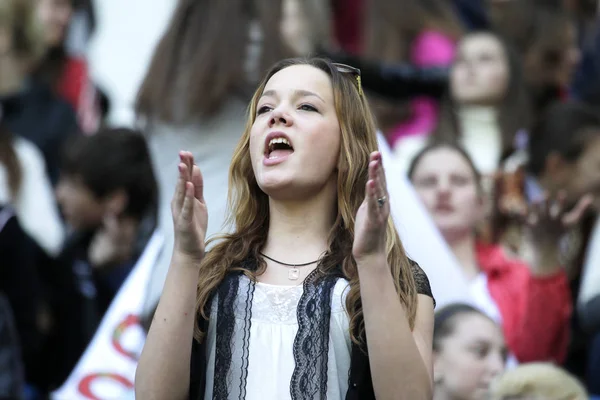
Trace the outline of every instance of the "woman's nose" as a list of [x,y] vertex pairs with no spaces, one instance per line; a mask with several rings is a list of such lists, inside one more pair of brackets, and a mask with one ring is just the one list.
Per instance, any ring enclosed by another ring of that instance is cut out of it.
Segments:
[[272,113],[271,118],[269,121],[269,127],[272,127],[279,124],[285,126],[290,126],[292,123],[292,119],[290,115],[279,109],[275,109]]

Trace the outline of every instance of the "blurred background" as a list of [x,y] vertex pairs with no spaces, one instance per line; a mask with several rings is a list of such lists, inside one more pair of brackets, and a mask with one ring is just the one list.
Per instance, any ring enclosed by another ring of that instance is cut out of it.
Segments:
[[[457,278],[437,290],[460,292],[467,304],[438,301],[434,342],[435,399],[586,399],[600,396],[600,31],[600,2],[593,0],[0,0],[0,399],[131,399],[135,364],[166,276],[173,239],[169,204],[177,176],[178,150],[191,150],[202,171],[210,214],[208,235],[222,231],[226,209],[227,173],[233,151],[244,129],[246,106],[265,70],[280,58],[299,56],[320,56],[361,69],[361,84],[375,114],[381,137],[389,151],[388,181],[406,180],[424,210],[423,224],[432,225],[431,236],[418,237],[424,251],[450,255],[431,266],[419,260],[417,249],[412,255],[435,283],[436,272],[454,268]],[[132,328],[137,334],[114,339]]]

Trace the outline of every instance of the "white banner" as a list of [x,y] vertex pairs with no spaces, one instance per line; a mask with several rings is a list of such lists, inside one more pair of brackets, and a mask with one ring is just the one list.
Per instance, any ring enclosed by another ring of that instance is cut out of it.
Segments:
[[138,359],[144,344],[145,334],[140,324],[140,314],[153,265],[163,246],[163,237],[158,231],[153,234],[140,258],[110,306],[90,344],[70,376],[61,388],[52,394],[53,400],[117,400],[134,399],[134,378]]
[[408,256],[419,264],[423,270],[427,273],[438,308],[454,302],[473,303],[465,277],[456,258],[445,241],[418,197],[406,175],[395,158],[383,136],[379,133],[378,140],[385,170],[391,209],[395,224]]

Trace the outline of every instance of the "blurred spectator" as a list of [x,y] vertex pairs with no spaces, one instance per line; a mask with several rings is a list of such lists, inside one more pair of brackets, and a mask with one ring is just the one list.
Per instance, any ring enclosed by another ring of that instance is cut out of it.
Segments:
[[[416,66],[449,66],[454,56],[456,44],[462,32],[461,26],[454,14],[451,6],[442,0],[405,0],[398,2],[391,2],[387,0],[374,0],[368,2],[365,44],[365,55],[369,58],[386,62],[408,62]],[[419,97],[411,100],[409,104],[395,104],[375,98],[374,108],[379,126],[392,146],[399,140],[407,136],[429,134],[437,124],[439,109],[437,101],[431,98]]]
[[20,346],[17,334],[14,328],[11,309],[8,302],[0,292],[0,400],[19,400],[23,399],[24,393],[24,383],[23,368],[20,357]]
[[488,399],[490,385],[495,378],[503,372],[507,356],[507,350],[502,333],[497,324],[483,313],[472,306],[461,304],[452,304],[437,311],[435,317],[433,341],[434,375],[434,400],[460,399],[481,400]]
[[478,306],[502,325],[508,346],[519,362],[548,360],[562,362],[565,358],[569,337],[568,323],[572,309],[568,282],[555,251],[563,231],[557,228],[551,219],[539,214],[537,223],[531,227],[532,246],[535,256],[533,262],[528,264],[509,255],[499,245],[483,244],[477,240],[476,227],[484,216],[485,204],[480,175],[465,151],[455,145],[440,143],[426,148],[418,154],[409,170],[409,176],[419,196],[430,213],[436,225],[455,254],[470,284],[471,294]]
[[525,78],[532,96],[535,114],[537,116],[550,104],[558,99],[565,100],[568,96],[569,88],[580,60],[581,56],[577,40],[577,33],[575,21],[562,5],[540,4],[528,0],[492,1],[491,14],[494,27],[517,48],[523,61]]
[[62,246],[64,238],[64,230],[53,194],[52,187],[47,177],[44,159],[38,148],[26,139],[14,137],[4,123],[0,114],[0,205],[12,205],[25,231],[41,248],[48,255],[53,257],[58,254]]
[[[594,222],[597,217],[600,198],[600,116],[596,110],[581,103],[570,102],[549,107],[539,124],[533,129],[529,142],[529,153],[528,174],[524,188],[524,196],[529,203],[539,201],[545,193],[553,197],[562,193],[568,207],[575,207],[587,198],[594,198],[590,212],[578,223],[573,226],[562,239],[560,253],[570,279],[573,298],[577,299],[581,286],[585,284],[581,282],[585,254]],[[578,376],[584,377],[589,351],[588,337],[583,333],[580,327],[583,321],[573,318],[573,338],[567,368]],[[588,277],[598,276],[600,265],[591,264],[584,267],[589,270]],[[587,325],[593,325],[594,314],[585,313],[580,315],[588,319]],[[598,251],[593,248],[588,251]]]
[[558,367],[551,364],[539,363],[532,363],[530,364],[522,365],[513,370],[505,372],[492,386],[492,400],[526,400],[533,399],[556,400],[588,400],[584,386],[572,376]]
[[[248,99],[257,80],[268,67],[284,57],[302,52],[312,52],[320,45],[329,41],[328,4],[322,1],[272,0],[235,1],[218,3],[205,0],[183,0],[179,4],[165,33],[158,46],[138,96],[136,109],[149,139],[155,170],[159,181],[160,203],[159,222],[166,239],[165,248],[157,263],[150,287],[145,311],[150,312],[158,300],[168,268],[173,240],[173,227],[170,204],[177,177],[178,152],[183,149],[191,151],[203,174],[207,205],[211,216],[208,223],[208,236],[222,231],[227,201],[228,170],[233,152],[245,127],[245,112]],[[223,20],[227,20],[227,29],[223,30]]]
[[[487,32],[470,33],[460,41],[456,59],[451,69],[449,98],[442,104],[442,113],[439,125],[433,135],[433,140],[459,140],[474,161],[477,168],[484,176],[489,177],[496,172],[502,159],[512,152],[518,130],[529,129],[529,110],[528,95],[523,84],[522,71],[518,56],[497,35]],[[395,150],[402,163],[407,166],[413,158],[427,143],[427,135],[405,137],[398,143]]]
[[57,189],[57,197],[67,221],[72,229],[72,233],[62,253],[47,280],[51,282],[56,321],[48,357],[53,363],[50,386],[60,384],[67,377],[83,352],[115,295],[133,267],[154,230],[156,222],[157,188],[149,152],[145,139],[140,133],[124,129],[110,129],[89,137],[81,136],[68,146],[64,157],[63,170]]
[[3,120],[10,131],[31,141],[40,148],[44,156],[51,182],[55,183],[58,178],[59,155],[64,142],[69,136],[77,131],[76,118],[70,106],[58,99],[46,85],[27,78],[32,68],[44,53],[44,43],[39,31],[30,0],[3,0],[0,5],[0,33],[0,99]]
[[85,133],[93,133],[98,129],[100,122],[100,105],[97,92],[90,78],[87,63],[83,55],[71,55],[66,47],[66,36],[73,17],[75,0],[36,0],[37,16],[41,24],[47,49],[45,55],[40,61],[34,72],[35,78],[52,88],[56,93],[69,102],[77,112],[79,123]]

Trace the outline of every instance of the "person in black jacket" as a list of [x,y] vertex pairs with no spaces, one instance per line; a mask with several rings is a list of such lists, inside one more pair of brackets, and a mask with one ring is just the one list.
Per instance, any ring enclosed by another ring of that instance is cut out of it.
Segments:
[[28,379],[32,377],[44,342],[48,327],[47,325],[48,317],[43,300],[43,287],[39,276],[37,272],[32,250],[34,246],[33,242],[23,231],[12,209],[3,205],[0,209],[0,292],[6,300],[12,311],[14,318],[14,326],[20,343],[22,347],[22,359]]

